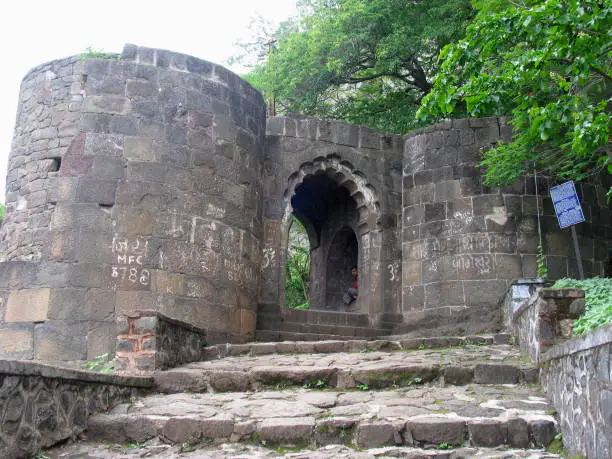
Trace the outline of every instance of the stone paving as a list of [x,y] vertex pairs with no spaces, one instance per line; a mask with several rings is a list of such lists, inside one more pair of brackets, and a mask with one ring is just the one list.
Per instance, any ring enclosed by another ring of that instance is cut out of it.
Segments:
[[[286,385],[301,385],[323,381],[326,387],[345,389],[365,385],[372,388],[380,388],[398,386],[412,386],[416,382],[428,382],[442,379],[448,384],[497,384],[531,382],[537,381],[537,371],[529,361],[521,356],[517,348],[509,345],[473,345],[449,347],[442,349],[413,349],[390,351],[368,350],[367,345],[372,349],[376,342],[354,341],[354,352],[313,353],[309,354],[298,352],[302,350],[317,350],[334,349],[338,342],[331,342],[309,343],[274,343],[244,347],[245,354],[241,356],[229,356],[190,364],[174,369],[157,373],[155,377],[157,388],[163,392],[198,392],[209,391],[218,392],[256,390]],[[269,353],[278,350],[286,353]]]
[[[265,343],[247,345],[217,346],[205,361],[154,374],[156,389],[161,392],[118,405],[109,412],[91,416],[87,429],[88,442],[65,446],[49,457],[75,458],[138,457],[187,457],[200,458],[261,457],[311,458],[388,457],[441,458],[479,457],[556,457],[534,449],[546,447],[558,432],[553,412],[537,383],[537,371],[513,346],[505,344],[471,344],[432,349],[421,346],[405,348],[394,341],[369,342]],[[298,452],[265,449],[272,447],[295,448]],[[127,451],[122,445],[139,446]],[[86,451],[89,456],[80,456],[78,451]]]
[[66,445],[46,451],[45,455],[50,459],[134,459],[138,458],[193,459],[240,459],[273,458],[298,459],[373,459],[394,458],[417,459],[458,459],[462,458],[503,459],[549,459],[561,457],[542,450],[514,450],[486,448],[459,448],[451,451],[439,450],[426,450],[408,447],[388,447],[374,448],[364,451],[341,445],[328,445],[318,449],[306,449],[298,451],[273,450],[249,444],[224,444],[208,446],[200,446],[192,451],[187,447],[154,442],[121,445],[101,443],[80,442],[74,444]]

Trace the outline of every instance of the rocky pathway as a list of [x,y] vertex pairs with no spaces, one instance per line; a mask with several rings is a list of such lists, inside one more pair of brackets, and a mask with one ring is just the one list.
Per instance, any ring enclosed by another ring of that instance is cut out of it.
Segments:
[[[392,457],[452,458],[463,457],[555,457],[542,451],[553,439],[557,431],[551,408],[536,382],[538,373],[511,345],[470,342],[431,350],[422,343],[415,347],[397,345],[398,341],[378,342],[269,343],[211,348],[211,359],[155,374],[158,393],[116,406],[111,412],[90,417],[87,442],[66,446],[53,457],[205,457],[218,458],[241,457],[293,457],[297,458]],[[292,448],[300,451],[273,450],[268,448]],[[119,445],[132,445],[132,452]],[[79,451],[87,451],[88,456],[79,456]],[[113,442],[103,446],[95,441]]]

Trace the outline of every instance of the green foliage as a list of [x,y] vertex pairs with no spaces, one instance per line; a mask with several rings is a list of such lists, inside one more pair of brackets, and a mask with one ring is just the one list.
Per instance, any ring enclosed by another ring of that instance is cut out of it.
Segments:
[[145,443],[137,442],[129,442],[131,443],[127,443],[124,447],[126,449],[138,449],[142,448],[147,445]]
[[4,204],[0,204],[0,221],[4,219],[5,211],[5,206]]
[[34,454],[33,459],[50,459],[49,456],[46,455],[42,449],[40,449]]
[[546,262],[546,258],[541,244],[538,244],[536,251],[537,276],[537,278],[545,279],[548,275],[548,271]]
[[363,391],[367,391],[371,389],[370,388],[368,384],[357,384],[355,387],[359,390]]
[[448,450],[453,449],[453,445],[450,444],[446,442],[442,442],[437,445],[437,449],[442,450]]
[[582,280],[570,279],[568,278],[560,279],[553,284],[552,288],[579,288],[585,292],[585,314],[574,323],[573,330],[573,334],[580,335],[601,326],[612,323],[612,278],[596,278]]
[[268,101],[275,100],[278,114],[301,113],[322,118],[331,118],[364,125],[387,132],[405,132],[415,124],[414,115],[421,99],[431,88],[431,79],[437,68],[436,57],[443,46],[462,37],[466,26],[475,13],[468,0],[430,0],[426,2],[408,2],[401,0],[305,0],[301,2],[302,17],[280,33],[267,61],[253,68],[246,78],[263,93]]
[[319,378],[315,380],[309,380],[305,382],[304,387],[304,388],[309,389],[316,389],[321,390],[326,389],[328,385],[327,381],[321,378]]
[[297,218],[293,217],[289,234],[289,238],[287,254],[286,271],[285,296],[285,306],[290,308],[301,309],[309,309],[310,305],[309,288],[310,266],[310,247],[308,237],[304,228]]
[[114,360],[110,357],[109,353],[105,353],[97,356],[92,360],[81,363],[81,368],[91,371],[96,371],[102,373],[113,373],[115,368],[114,367]]
[[120,58],[120,54],[116,53],[106,52],[101,49],[97,49],[90,46],[85,49],[87,50],[78,56],[82,59],[94,58],[103,59],[116,60]]
[[424,99],[417,115],[422,122],[431,122],[447,117],[511,115],[516,134],[511,142],[500,144],[486,152],[482,163],[486,168],[486,183],[496,186],[510,183],[522,174],[535,168],[555,178],[580,180],[603,171],[612,172],[612,164],[609,152],[609,103],[611,92],[611,73],[610,62],[612,10],[610,3],[599,0],[539,0],[526,6],[514,4],[505,8],[494,8],[481,12],[469,27],[465,38],[444,48],[439,56],[442,62],[431,92]]

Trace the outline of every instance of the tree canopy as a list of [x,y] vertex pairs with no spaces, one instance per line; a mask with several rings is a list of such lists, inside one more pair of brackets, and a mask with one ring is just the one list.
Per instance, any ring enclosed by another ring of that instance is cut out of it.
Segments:
[[558,179],[570,178],[580,180],[605,170],[612,174],[612,164],[609,145],[609,108],[611,92],[611,44],[612,4],[607,0],[544,0],[521,6],[514,4],[499,11],[483,11],[468,28],[465,38],[444,48],[440,56],[442,62],[431,92],[424,99],[417,116],[422,122],[431,122],[444,117],[479,117],[497,115],[511,115],[516,134],[512,142],[496,146],[485,153],[483,164],[487,169],[487,181],[494,185],[507,184],[523,173],[536,168]]
[[261,33],[256,46],[260,60],[246,77],[277,109],[278,114],[298,113],[364,125],[383,131],[400,133],[450,117],[511,116],[515,134],[512,142],[497,145],[484,154],[487,184],[496,186],[510,183],[521,174],[535,169],[557,179],[582,180],[591,175],[612,172],[612,162],[609,141],[611,83],[612,21],[610,0],[391,0],[298,0],[302,16],[283,24],[273,32]]
[[338,119],[365,125],[387,132],[406,132],[415,125],[415,113],[422,98],[430,91],[432,78],[437,69],[437,57],[442,47],[461,38],[467,25],[475,13],[468,0],[434,0],[407,2],[403,0],[301,0],[302,17],[289,28],[286,23],[281,33],[274,35],[276,42],[267,60],[254,67],[246,78],[270,100],[274,98],[278,114],[298,113],[325,118]]

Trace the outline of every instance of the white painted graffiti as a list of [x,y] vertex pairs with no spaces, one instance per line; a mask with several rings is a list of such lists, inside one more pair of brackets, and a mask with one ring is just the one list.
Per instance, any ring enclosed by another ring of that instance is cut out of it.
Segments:
[[488,273],[492,271],[491,261],[490,257],[486,256],[478,255],[467,255],[456,258],[453,262],[454,266],[460,270],[465,271],[472,269],[476,269],[480,274]]
[[111,277],[120,280],[127,280],[134,284],[139,283],[143,285],[149,285],[150,281],[150,271],[142,267],[144,258],[146,257],[148,248],[148,241],[141,238],[130,239],[115,236],[112,241],[111,248],[112,253],[116,256],[116,264],[111,266]]
[[263,258],[261,268],[262,270],[267,268],[275,264],[275,262],[276,252],[274,248],[264,248],[263,253]]
[[250,267],[242,263],[233,260],[225,259],[224,262],[224,267],[226,270],[228,280],[234,282],[240,286],[244,286],[250,283],[254,280],[254,270]]
[[398,272],[399,268],[399,262],[393,262],[395,263],[391,263],[388,265],[388,269],[390,274],[390,281],[393,282],[399,280]]
[[150,271],[147,269],[140,269],[135,267],[121,266],[114,266],[110,266],[112,271],[111,274],[112,278],[115,278],[121,280],[127,280],[134,284],[139,283],[143,285],[149,285],[150,281]]

